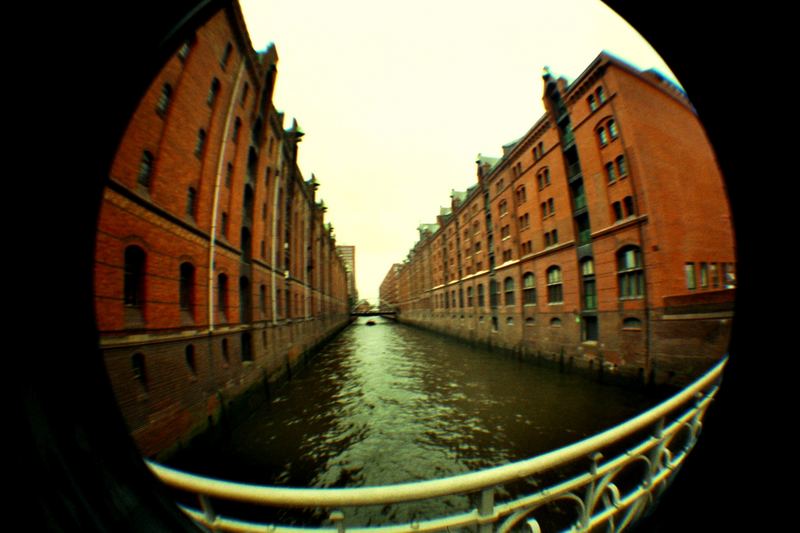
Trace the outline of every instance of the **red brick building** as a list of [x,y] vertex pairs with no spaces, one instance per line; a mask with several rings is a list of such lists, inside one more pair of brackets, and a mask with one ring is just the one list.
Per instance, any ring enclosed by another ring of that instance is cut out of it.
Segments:
[[285,129],[283,116],[271,103],[278,58],[273,46],[263,53],[254,52],[237,2],[218,12],[174,53],[143,96],[120,145],[106,187],[98,225],[95,270],[96,313],[106,365],[117,398],[132,434],[144,455],[163,453],[217,422],[226,407],[284,377],[305,353],[349,322],[345,269],[329,225],[324,222],[324,205],[316,200],[317,179],[304,180],[297,165],[297,150],[303,134],[295,121]]
[[467,191],[452,193],[450,207],[442,209],[435,226],[425,228],[398,275],[399,319],[471,340],[586,367],[600,368],[649,382],[681,382],[720,357],[728,347],[735,280],[734,240],[724,183],[706,135],[685,93],[654,71],[641,72],[609,54],[601,53],[572,84],[544,73],[545,114],[521,138],[503,147],[502,158],[477,157],[478,183]]

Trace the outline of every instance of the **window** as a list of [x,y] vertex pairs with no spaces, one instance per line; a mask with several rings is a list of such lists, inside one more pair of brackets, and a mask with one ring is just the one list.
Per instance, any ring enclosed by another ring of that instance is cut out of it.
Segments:
[[220,83],[218,79],[214,78],[210,87],[207,99],[207,104],[212,107],[213,107],[215,103],[220,90]]
[[548,304],[557,304],[563,302],[563,295],[562,276],[561,269],[556,266],[552,266],[546,270],[548,298]]
[[468,287],[467,290],[467,306],[469,307],[473,307],[474,303],[473,298],[473,287]]
[[605,94],[603,88],[604,87],[598,87],[595,92],[597,99],[600,104],[604,103],[606,100]]
[[618,252],[617,257],[619,294],[619,299],[629,299],[642,298],[644,295],[644,274],[642,262],[641,252],[639,248],[631,246],[624,248]]
[[200,129],[198,132],[197,137],[194,153],[197,157],[201,156],[205,145],[206,133],[204,129]]
[[536,305],[536,286],[535,275],[530,272],[526,272],[523,276],[523,304],[527,306]]
[[621,155],[616,158],[616,162],[618,174],[621,178],[627,175],[627,168],[625,160],[625,157]]
[[529,240],[522,243],[521,244],[522,255],[532,254],[532,242],[533,241]]
[[228,305],[228,278],[226,274],[219,274],[218,279],[218,288],[217,309],[223,321],[225,321]]
[[193,376],[197,376],[197,371],[195,357],[195,352],[193,344],[189,344],[185,350],[185,360],[188,368]]
[[605,128],[601,126],[597,131],[601,146],[606,146],[608,143],[608,137]]
[[736,277],[733,263],[724,263],[724,288],[735,288],[736,284]]
[[526,190],[524,185],[519,187],[518,188],[516,192],[516,199],[518,204],[524,203],[527,200],[526,195]]
[[485,305],[485,294],[484,285],[480,283],[477,287],[478,301],[478,307],[483,308]]
[[597,103],[596,99],[594,95],[589,95],[589,96],[587,100],[589,107],[592,112],[596,110],[598,106]]
[[642,322],[640,319],[632,317],[628,317],[623,319],[622,330],[642,330]]
[[223,70],[225,70],[229,62],[230,57],[233,50],[233,47],[231,43],[228,43],[225,49],[222,57],[220,61],[220,64]]
[[156,111],[159,115],[164,116],[169,106],[171,99],[172,92],[172,88],[170,84],[163,84],[162,91],[157,102]]
[[561,327],[562,323],[560,318],[555,317],[550,320],[550,326],[553,327]]
[[530,225],[529,214],[527,213],[526,212],[523,216],[519,217],[519,227],[522,229],[528,228]]
[[687,289],[692,290],[696,289],[695,267],[693,262],[687,262],[684,267]]
[[178,52],[178,57],[183,63],[188,56],[191,49],[191,42],[192,41],[188,40],[183,43]]
[[706,262],[700,262],[700,287],[706,289],[704,288],[708,288],[709,283],[708,272],[708,266]]
[[131,365],[134,378],[142,387],[146,391],[148,387],[148,381],[144,357],[143,353],[135,353],[131,358]]
[[612,204],[612,209],[613,207],[615,221],[619,221],[622,220],[623,216],[622,207],[621,203],[618,201]]
[[223,359],[226,367],[229,362],[230,362],[229,356],[228,341],[227,339],[222,339],[221,342],[221,351]]
[[554,215],[554,200],[555,199],[551,198],[547,200],[548,216]]
[[499,303],[499,284],[496,280],[492,279],[489,284],[490,288],[489,293],[490,291],[490,305],[493,309],[497,307]]
[[124,259],[124,306],[142,309],[145,295],[145,267],[146,255],[143,249],[135,245],[125,248]]
[[240,104],[242,107],[245,103],[249,92],[249,83],[245,82],[242,93],[240,101]]
[[592,310],[597,308],[597,296],[595,280],[595,274],[593,261],[590,257],[580,262],[583,291],[583,308],[587,310]]
[[612,140],[618,138],[619,134],[615,120],[614,121],[613,119],[608,121],[608,126],[609,134]]
[[502,200],[501,202],[500,200],[498,207],[500,216],[504,216],[508,211],[508,207],[507,202],[506,200]]
[[179,274],[179,304],[181,310],[191,314],[194,306],[195,269],[195,268],[190,262],[185,262],[180,265]]
[[197,192],[195,188],[189,187],[187,194],[187,200],[186,215],[194,219],[196,215],[196,206]]
[[236,117],[234,124],[232,136],[232,139],[233,143],[237,143],[240,133],[242,123],[240,118]]
[[515,290],[513,277],[506,277],[504,281],[504,304],[507,306],[511,306],[515,304],[514,290]]
[[153,169],[154,158],[152,153],[148,151],[144,151],[140,164],[137,179],[137,183],[145,187],[150,186]]
[[506,225],[501,228],[501,237],[502,239],[506,239],[510,237],[510,225]]
[[712,286],[714,288],[719,288],[719,283],[720,281],[719,276],[719,272],[717,263],[710,263],[709,267]]
[[609,162],[605,166],[606,171],[607,179],[609,183],[616,181],[616,176],[614,164]]
[[496,184],[496,191],[501,191],[504,185],[504,181],[501,177]]
[[635,214],[633,203],[633,198],[630,196],[626,196],[623,200],[624,210],[626,218],[632,216]]
[[541,190],[550,184],[550,177],[549,168],[545,168],[537,174],[537,182],[539,190]]
[[222,214],[221,221],[221,235],[226,238],[227,238],[228,234],[228,217],[227,213],[223,212]]

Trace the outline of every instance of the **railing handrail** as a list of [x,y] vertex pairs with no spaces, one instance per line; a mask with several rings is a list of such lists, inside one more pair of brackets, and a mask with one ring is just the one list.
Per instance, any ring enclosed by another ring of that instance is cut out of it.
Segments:
[[587,457],[591,453],[649,427],[682,405],[695,398],[707,387],[720,377],[727,361],[726,356],[693,383],[663,402],[629,420],[593,436],[544,454],[525,460],[449,477],[390,485],[348,488],[304,488],[265,486],[227,481],[186,473],[146,460],[149,467],[163,482],[173,487],[211,497],[263,505],[295,507],[332,507],[396,503],[428,499],[442,496],[475,492],[485,488],[500,485],[546,471],[579,458]]

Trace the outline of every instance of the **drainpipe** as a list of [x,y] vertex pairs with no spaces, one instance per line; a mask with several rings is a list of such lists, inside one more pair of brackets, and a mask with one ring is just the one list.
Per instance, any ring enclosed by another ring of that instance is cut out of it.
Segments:
[[238,70],[236,80],[229,101],[223,134],[223,143],[219,154],[216,173],[214,189],[214,196],[212,208],[211,230],[210,234],[208,270],[208,326],[209,332],[214,332],[214,280],[215,262],[216,234],[220,185],[222,178],[223,166],[225,158],[225,149],[231,125],[236,98],[245,68],[246,60],[243,58]]
[[275,184],[273,194],[272,227],[272,237],[271,241],[272,251],[272,281],[271,285],[272,301],[272,323],[277,325],[277,286],[276,270],[277,257],[276,259],[277,250],[276,246],[278,230],[278,202],[279,192],[281,188],[280,183],[282,176],[281,172],[283,161],[283,146],[284,140],[282,134],[277,145],[278,153],[278,159],[275,178]]

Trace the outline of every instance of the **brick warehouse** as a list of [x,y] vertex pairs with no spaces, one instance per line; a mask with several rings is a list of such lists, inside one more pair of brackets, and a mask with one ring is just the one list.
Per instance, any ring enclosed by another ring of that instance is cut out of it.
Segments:
[[163,456],[219,422],[231,408],[257,399],[254,395],[286,377],[308,352],[349,323],[346,275],[330,225],[324,222],[325,204],[316,200],[317,178],[304,179],[297,165],[297,150],[303,134],[295,121],[284,130],[284,116],[273,107],[272,98],[278,57],[274,47],[255,53],[237,2],[218,12],[174,53],[143,96],[117,152],[105,191],[98,224],[95,260],[95,301],[101,347],[113,389],[132,435],[144,455]]
[[477,157],[478,183],[464,192],[453,191],[450,206],[442,209],[435,223],[419,226],[420,237],[398,272],[393,265],[383,283],[398,295],[381,294],[381,299],[400,310],[398,319],[468,340],[651,383],[682,383],[727,351],[733,309],[735,278],[734,238],[724,183],[703,128],[685,94],[654,71],[641,72],[605,52],[600,54],[572,84],[545,71],[543,96],[546,112],[523,137],[503,147],[502,158]]

